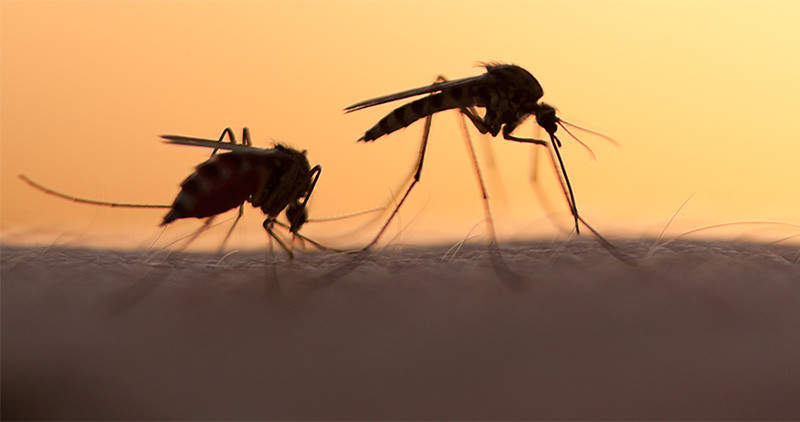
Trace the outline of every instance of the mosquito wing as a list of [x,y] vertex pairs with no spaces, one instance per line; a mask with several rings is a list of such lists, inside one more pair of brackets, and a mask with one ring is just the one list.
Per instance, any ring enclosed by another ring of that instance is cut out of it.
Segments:
[[174,135],[161,135],[161,138],[166,139],[166,143],[181,145],[196,146],[217,149],[222,149],[234,151],[239,151],[251,153],[262,153],[272,151],[273,149],[258,148],[242,144],[236,144],[214,140]]
[[443,82],[438,82],[428,86],[408,90],[360,102],[347,107],[344,109],[347,113],[382,104],[415,96],[454,88],[471,84],[481,79],[485,78],[486,74]]

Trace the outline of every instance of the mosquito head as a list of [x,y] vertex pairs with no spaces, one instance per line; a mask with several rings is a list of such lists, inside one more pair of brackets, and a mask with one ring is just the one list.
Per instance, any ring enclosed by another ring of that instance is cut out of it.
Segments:
[[557,129],[557,124],[561,121],[556,115],[556,109],[551,105],[544,103],[539,103],[535,109],[534,112],[537,124],[546,130],[549,135],[554,135]]
[[290,224],[290,232],[297,233],[308,220],[308,215],[307,210],[304,204],[300,202],[296,201],[288,205],[286,209],[286,216]]

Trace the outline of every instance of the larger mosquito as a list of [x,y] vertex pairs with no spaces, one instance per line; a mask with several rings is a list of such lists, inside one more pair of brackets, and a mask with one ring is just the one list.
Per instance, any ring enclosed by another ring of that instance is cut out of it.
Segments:
[[[170,208],[163,218],[162,227],[180,218],[207,218],[204,228],[209,226],[216,215],[238,207],[240,211],[222,243],[222,248],[242,215],[245,201],[251,203],[253,207],[260,208],[266,216],[263,225],[269,236],[275,239],[291,258],[293,254],[291,250],[272,229],[275,224],[288,228],[289,232],[321,249],[336,251],[297,233],[308,220],[307,203],[321,173],[321,165],[311,167],[304,151],[300,151],[278,144],[273,148],[252,148],[249,129],[244,127],[242,144],[237,144],[233,131],[227,127],[217,141],[213,140],[173,135],[162,135],[167,143],[214,148],[210,158],[196,167],[194,172],[181,183],[181,190],[171,205],[130,204],[90,200],[61,193],[45,187],[20,174],[20,177],[32,186],[49,194],[77,202],[114,207],[153,208]],[[284,211],[289,224],[282,223],[276,219]],[[231,143],[223,142],[227,134]],[[218,149],[229,151],[217,154]]]
[[[601,134],[569,123],[557,117],[555,107],[539,101],[544,92],[536,78],[523,68],[515,65],[491,63],[483,65],[487,73],[477,76],[448,81],[441,75],[434,84],[360,102],[344,108],[347,113],[398,100],[425,94],[432,94],[396,108],[366,132],[358,141],[370,142],[405,127],[422,118],[426,118],[421,145],[413,180],[387,221],[367,248],[375,244],[386,229],[414,186],[420,179],[432,116],[438,112],[450,109],[458,109],[462,115],[467,117],[482,135],[488,133],[495,137],[502,131],[503,138],[510,141],[546,146],[548,141],[513,136],[514,130],[531,115],[535,116],[536,123],[547,132],[559,163],[560,174],[566,187],[567,200],[575,222],[575,230],[579,233],[578,220],[599,236],[579,215],[570,182],[559,150],[561,143],[555,133],[559,125],[571,136],[577,140],[564,124],[605,137]],[[467,137],[467,142],[483,196],[484,206],[491,237],[494,243],[495,237],[486,191],[471,142]],[[485,108],[484,117],[479,116],[475,107]]]

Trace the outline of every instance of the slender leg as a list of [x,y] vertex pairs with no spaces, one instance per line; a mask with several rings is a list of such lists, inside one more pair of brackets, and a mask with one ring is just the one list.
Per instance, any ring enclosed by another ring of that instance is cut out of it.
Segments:
[[180,250],[184,250],[199,237],[200,234],[211,227],[211,225],[216,216],[211,216],[206,219],[203,225],[192,233],[184,244],[180,248]]
[[[239,206],[238,214],[224,238],[218,249],[218,252],[222,252],[230,236],[243,215],[244,211],[244,204]],[[218,140],[218,142],[223,142],[227,134],[230,144],[235,144],[237,143],[235,135],[233,131],[230,127],[226,127],[223,131]],[[242,133],[242,144],[249,146],[252,146],[251,135],[248,127],[244,126]],[[218,149],[215,148],[209,157],[213,157],[217,153]]]
[[[632,257],[615,246],[584,220],[578,213],[574,200],[564,166],[557,147],[553,149],[558,157],[560,166],[563,173],[564,179],[559,185],[572,210],[576,226],[576,233],[578,230],[578,221],[591,231],[595,236],[600,245],[605,248],[608,252],[619,260],[629,265],[635,266],[639,264],[635,261]],[[555,167],[556,164],[551,153],[550,157],[552,163]]]
[[[329,247],[325,246],[314,240],[298,232],[293,232],[293,235],[296,236],[302,240],[308,242],[319,249],[332,252],[343,253],[347,253],[352,252],[339,249]],[[273,220],[272,223],[289,230],[290,226],[287,224],[277,220]]]
[[[549,142],[533,138],[523,138],[517,137],[512,135],[512,133],[519,125],[523,121],[519,121],[514,123],[504,125],[502,130],[504,139],[511,141],[523,143],[530,143],[538,145],[547,146]],[[552,135],[550,140],[555,140],[560,147],[560,141]]]
[[222,252],[234,229],[243,215],[244,211],[244,206],[243,204],[239,206],[238,213],[231,226],[225,236],[223,240],[218,249],[218,252]]
[[[481,193],[481,197],[484,205],[484,211],[491,242],[496,242],[496,235],[488,199],[488,194],[478,162],[476,154],[463,116],[467,116],[481,133],[484,134],[491,131],[483,119],[479,117],[473,107],[460,108],[462,128],[465,138],[466,145],[470,155],[472,164],[476,174]],[[415,185],[419,182],[424,161],[432,119],[432,115],[428,115],[425,120],[422,139],[420,146],[420,150],[416,167],[411,183],[391,214],[379,231],[375,238],[360,251],[365,250],[376,244],[398,212],[400,208],[407,198]],[[435,83],[448,81],[443,75],[439,75]]]
[[[567,188],[568,195],[567,200],[574,218],[574,223],[577,234],[580,234],[579,226],[578,222],[579,216],[572,188],[567,174],[566,169],[560,154],[559,147],[553,141],[553,150],[557,156],[560,169],[561,170],[560,175],[563,175],[563,181]],[[551,134],[551,138],[555,141],[558,141],[554,134]]]
[[274,219],[268,218],[263,222],[263,227],[271,238],[275,239],[282,248],[288,255],[290,259],[294,259],[294,255],[292,251],[285,243],[272,229]]
[[305,208],[310,197],[316,185],[321,174],[321,165],[317,165],[311,169],[310,174],[314,174],[314,178],[302,203],[302,207]]
[[[565,192],[570,210],[574,218],[574,222],[576,233],[580,233],[578,221],[579,218],[572,188],[559,150],[561,143],[554,133],[550,133],[551,142],[552,148],[558,158],[559,168],[559,181],[566,184],[566,190]],[[506,124],[503,128],[503,133],[504,139],[516,142],[529,143],[540,145],[547,146],[548,142],[532,138],[520,138],[512,135],[512,133],[519,123],[518,121],[516,124]]]
[[[244,211],[244,204],[239,206],[238,214],[219,247],[217,252],[222,252],[230,236],[243,215]],[[223,131],[218,140],[218,142],[224,142],[225,136],[227,135],[231,144],[236,144],[236,138],[234,132],[230,127],[226,127]],[[243,127],[242,140],[242,144],[252,147],[252,143],[249,128],[245,126]],[[218,149],[215,148],[210,155],[211,158],[217,153]]]
[[[498,276],[505,285],[514,290],[521,290],[524,286],[524,280],[520,275],[510,269],[504,260],[498,246],[493,220],[489,203],[487,191],[466,123],[465,116],[470,119],[474,126],[483,134],[492,132],[489,127],[485,122],[477,113],[473,107],[460,108],[460,120],[465,142],[469,151],[472,163],[482,195],[482,202],[484,206],[484,212],[490,236],[490,241],[488,247],[490,261]],[[494,132],[493,136],[498,133]]]
[[243,126],[242,144],[249,146],[252,146],[252,144],[250,132],[249,128],[245,126],[244,128]]
[[[229,139],[229,143],[236,144],[237,142],[235,135],[233,131],[230,127],[226,127],[223,131],[218,140],[218,142],[223,142],[227,134]],[[252,146],[251,136],[249,129],[247,126],[243,127],[242,140],[242,145]],[[211,153],[210,157],[212,157],[217,153],[218,149],[216,147]]]
[[496,235],[488,199],[488,194],[477,158],[464,116],[466,114],[462,108],[459,116],[461,116],[460,120],[465,142],[470,155],[472,165],[475,172],[478,184],[481,191],[481,198],[484,208],[484,212],[490,237],[490,243],[496,243]]
[[[552,212],[555,208],[546,194],[540,179],[540,174],[542,166],[540,163],[540,156],[543,150],[540,148],[533,148],[531,156],[531,165],[528,180],[535,195],[536,195],[538,202],[545,211],[547,216],[555,226],[557,223],[552,217]],[[562,183],[561,179],[554,161],[551,159],[558,183]],[[535,128],[534,137],[537,138],[541,128],[537,125]],[[547,152],[549,157],[551,153],[548,147]]]
[[[224,142],[226,135],[229,137],[229,140],[231,144],[236,144],[236,139],[235,135],[233,131],[230,127],[226,127],[223,131],[218,140],[218,142]],[[211,157],[215,156],[218,150],[216,147],[212,152],[210,156]]]
[[497,132],[492,130],[485,120],[479,116],[473,107],[465,107],[460,109],[460,113],[468,117],[476,128],[482,134],[490,133],[492,136],[496,136]]
[[415,185],[419,182],[424,161],[432,118],[432,115],[428,115],[425,120],[422,139],[419,152],[416,168],[411,183],[402,197],[395,207],[391,214],[372,241],[361,249],[354,252],[361,252],[366,250],[376,244],[398,212],[400,208],[407,198]]

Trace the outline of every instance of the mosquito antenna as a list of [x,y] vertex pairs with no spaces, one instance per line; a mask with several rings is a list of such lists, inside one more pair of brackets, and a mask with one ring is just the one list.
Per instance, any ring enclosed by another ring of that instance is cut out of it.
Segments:
[[622,145],[613,138],[600,132],[589,129],[572,123],[559,118],[559,123],[564,123],[560,126],[566,130],[563,125],[564,124],[568,125],[572,127],[594,135],[598,136],[607,140],[613,144],[618,147]]
[[45,193],[68,200],[80,203],[112,207],[135,208],[171,208],[171,205],[149,204],[118,203],[107,201],[101,201],[82,198],[77,197],[59,192],[46,187],[34,181],[22,174],[17,176],[20,178],[31,186]]
[[576,233],[580,234],[578,219],[578,212],[572,188],[558,147],[555,145],[560,145],[560,142],[553,132],[550,136],[552,141],[554,151],[557,156],[563,179],[567,187],[569,199],[568,200],[574,219]]
[[591,148],[574,135],[569,129],[559,122],[559,126],[561,126],[563,130],[567,133],[576,141],[588,151],[593,161],[596,161],[596,156]]

